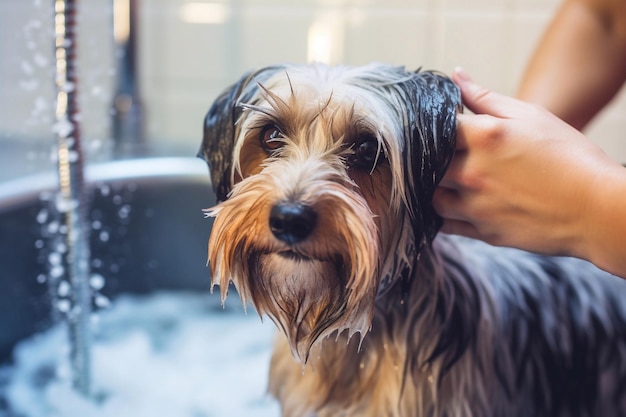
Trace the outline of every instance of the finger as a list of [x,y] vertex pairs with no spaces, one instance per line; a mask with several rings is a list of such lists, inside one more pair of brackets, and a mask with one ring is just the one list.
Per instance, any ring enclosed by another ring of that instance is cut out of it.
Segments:
[[504,118],[508,118],[518,113],[519,109],[523,102],[497,93],[475,83],[467,73],[461,68],[456,68],[452,75],[453,81],[457,84],[461,91],[463,102],[467,108],[476,114],[487,114],[498,117]]
[[467,133],[471,126],[471,118],[473,116],[460,113],[456,116],[457,123],[456,132],[456,140],[455,149],[457,153],[464,150],[468,149]]
[[486,136],[490,136],[497,127],[502,125],[502,119],[491,115],[483,114],[465,114],[460,113],[456,115],[457,120],[455,152],[468,150],[484,141]]

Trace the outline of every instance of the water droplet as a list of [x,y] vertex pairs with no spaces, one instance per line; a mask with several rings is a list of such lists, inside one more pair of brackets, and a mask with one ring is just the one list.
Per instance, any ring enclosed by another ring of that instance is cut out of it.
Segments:
[[52,198],[54,194],[50,191],[44,191],[39,194],[39,200],[42,201],[50,201]]
[[70,294],[71,290],[71,286],[70,285],[67,281],[64,280],[59,283],[59,285],[57,289],[57,294],[61,297],[66,297]]
[[82,307],[79,305],[74,305],[70,312],[71,316],[70,319],[75,319],[81,315],[83,310],[82,311]]
[[49,104],[46,98],[40,96],[36,98],[35,103],[35,110],[38,112],[42,111],[50,109],[49,108]]
[[42,249],[44,246],[44,241],[40,239],[39,238],[36,242],[35,240],[35,248],[40,249]]
[[74,163],[78,161],[79,159],[79,153],[73,150],[68,152],[68,156],[69,162]]
[[32,75],[34,71],[33,66],[27,61],[22,61],[21,66],[22,71],[27,75]]
[[64,268],[60,265],[54,265],[50,270],[50,277],[55,278],[60,278],[64,273]]
[[47,221],[48,217],[48,213],[49,214],[47,209],[41,209],[37,215],[36,219],[39,224],[43,224]]
[[63,242],[59,242],[56,246],[55,251],[61,254],[68,252],[67,251],[67,245]]
[[56,265],[60,265],[62,260],[62,257],[60,253],[56,252],[53,252],[48,255],[48,261],[51,265],[55,266]]
[[57,303],[57,308],[60,312],[64,313],[68,313],[70,311],[71,305],[70,301],[68,300],[59,300]]
[[63,92],[70,93],[74,91],[75,91],[76,87],[74,83],[72,82],[65,82],[61,87],[61,89]]
[[42,68],[46,68],[48,65],[48,60],[45,56],[40,53],[38,53],[33,56],[33,59],[35,63],[35,64]]
[[94,301],[95,305],[100,308],[108,308],[110,305],[110,301],[106,296],[99,294],[95,297]]
[[105,283],[105,279],[102,275],[98,274],[94,274],[90,277],[90,281],[89,281],[91,288],[97,291],[99,291],[104,287]]
[[36,79],[32,79],[30,80],[26,80],[20,81],[19,85],[23,90],[28,91],[34,91],[38,88],[39,84],[39,83]]
[[49,223],[47,227],[47,231],[51,234],[56,234],[59,230],[60,225],[58,221],[53,221]]
[[105,184],[104,184],[99,187],[100,193],[103,196],[108,196],[110,193],[111,189],[109,185]]
[[99,139],[92,139],[89,144],[89,149],[91,152],[95,152],[100,151],[103,147],[103,141]]
[[39,274],[36,279],[39,284],[42,284],[46,282],[47,280],[47,278],[45,274]]
[[92,223],[92,229],[94,230],[98,230],[102,228],[102,222],[98,220],[94,220]]
[[99,235],[99,239],[103,242],[107,242],[108,241],[110,237],[108,232],[104,230],[102,231],[101,231]]
[[122,219],[127,219],[131,210],[131,209],[130,205],[126,204],[120,208],[118,212],[118,216]]
[[74,130],[74,127],[72,123],[66,118],[68,117],[64,117],[59,120],[53,126],[53,132],[58,134],[59,136],[67,138]]
[[55,203],[56,208],[58,212],[63,213],[69,212],[74,209],[78,206],[78,201],[67,198],[60,194],[58,194]]

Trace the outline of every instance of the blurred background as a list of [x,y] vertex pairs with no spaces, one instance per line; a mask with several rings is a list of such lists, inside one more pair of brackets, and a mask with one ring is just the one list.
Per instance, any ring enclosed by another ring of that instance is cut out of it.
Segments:
[[[79,2],[79,81],[83,147],[89,163],[133,156],[194,156],[200,143],[203,116],[214,98],[245,71],[274,63],[320,61],[336,64],[358,65],[377,61],[449,72],[457,65],[465,67],[478,82],[503,93],[513,94],[533,48],[559,4],[557,0],[151,0],[91,0]],[[0,181],[54,168],[54,97],[53,2],[48,0],[0,0]],[[622,93],[588,129],[588,135],[617,160],[626,162],[626,140],[621,140],[626,128],[626,98]]]

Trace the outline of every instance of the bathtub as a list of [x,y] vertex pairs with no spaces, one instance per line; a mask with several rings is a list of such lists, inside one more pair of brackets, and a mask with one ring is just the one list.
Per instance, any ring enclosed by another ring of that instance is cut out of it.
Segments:
[[[92,271],[104,277],[107,282],[101,292],[111,299],[121,293],[147,293],[152,291],[174,289],[208,291],[210,283],[209,271],[206,265],[208,238],[212,220],[204,218],[202,210],[216,203],[205,162],[196,158],[147,158],[125,160],[93,165],[86,168],[85,179],[90,201],[89,220],[92,225],[90,236]],[[2,270],[0,277],[0,363],[8,360],[16,342],[51,325],[51,308],[47,285],[39,281],[48,269],[45,253],[41,249],[42,242],[41,233],[48,204],[45,199],[55,191],[57,178],[55,172],[48,174],[36,175],[0,184],[0,263]]]

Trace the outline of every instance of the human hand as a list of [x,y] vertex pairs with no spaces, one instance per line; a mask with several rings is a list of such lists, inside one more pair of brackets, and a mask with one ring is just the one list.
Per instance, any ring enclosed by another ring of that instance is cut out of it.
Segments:
[[434,197],[434,207],[444,219],[443,232],[462,235],[483,240],[491,244],[514,247],[551,255],[570,255],[590,259],[588,241],[600,231],[594,229],[594,211],[598,206],[598,189],[603,188],[609,174],[614,175],[618,166],[623,180],[623,168],[614,162],[599,148],[578,131],[540,107],[501,95],[477,85],[461,70],[456,70],[452,77],[461,90],[464,103],[475,115],[458,114],[457,143],[456,154]]

